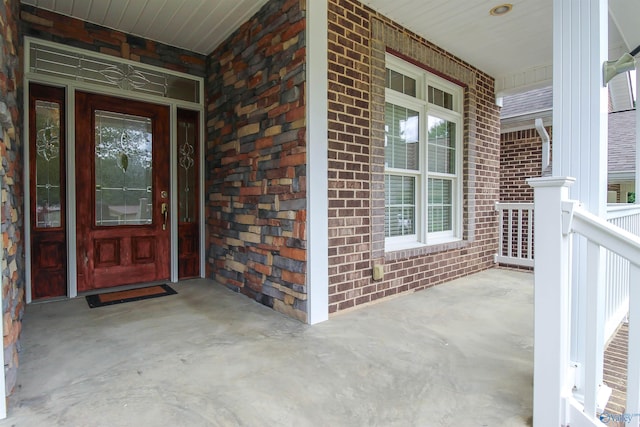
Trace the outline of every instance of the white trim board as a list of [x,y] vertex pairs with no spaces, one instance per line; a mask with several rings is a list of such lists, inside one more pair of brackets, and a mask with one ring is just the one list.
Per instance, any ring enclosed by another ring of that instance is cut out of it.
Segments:
[[306,0],[307,14],[306,48],[307,56],[306,78],[307,94],[306,116],[307,120],[307,177],[312,179],[307,179],[307,233],[308,237],[307,256],[307,290],[308,294],[307,323],[313,324],[328,320],[328,291],[329,285],[328,268],[328,140],[328,44],[326,35],[328,31],[328,0]]

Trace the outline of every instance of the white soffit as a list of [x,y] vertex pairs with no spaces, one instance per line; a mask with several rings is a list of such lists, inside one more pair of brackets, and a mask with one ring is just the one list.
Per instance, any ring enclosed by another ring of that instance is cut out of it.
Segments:
[[[551,76],[549,71],[552,60],[552,28],[553,0],[527,1],[523,0],[495,1],[482,0],[478,1],[459,0],[435,1],[398,0],[391,2],[387,0],[364,0],[364,3],[401,24],[425,38],[499,80],[506,80],[505,86],[513,85],[534,84],[542,87]],[[489,14],[490,9],[503,3],[513,3],[513,10],[502,16],[493,16]]]
[[80,19],[89,22],[205,55],[210,53],[242,24],[251,18],[268,0],[87,0],[21,0],[22,3]]
[[[506,2],[501,0],[393,0],[361,0],[367,5],[495,78],[497,97],[552,85],[552,42],[553,0],[508,0],[514,10],[502,16],[490,16],[490,9]],[[269,0],[20,0],[25,4],[41,8],[206,55],[210,53],[235,30],[258,11]],[[610,0],[610,46],[613,51],[628,51],[640,44],[640,26],[636,23],[640,12],[640,0]]]
[[636,0],[609,0],[609,9],[612,20],[619,31],[621,38],[624,42],[627,51],[631,51],[640,45],[640,27],[639,23],[640,15],[640,1]]
[[[439,1],[435,0],[396,0],[392,2],[387,0],[362,0],[365,4],[490,75],[496,79],[496,96],[503,96],[552,85],[553,67],[553,0],[481,0],[470,2],[466,0]],[[609,34],[612,59],[617,59],[616,53],[622,49],[623,41],[633,45],[624,51],[635,48],[640,42],[640,27],[637,23],[640,12],[640,0],[609,0],[612,18],[609,23],[610,30]],[[508,2],[513,5],[512,11],[502,16],[491,16],[489,12],[492,8]],[[621,24],[622,38],[617,30]],[[637,39],[636,43],[628,41]],[[618,14],[621,18],[616,20]]]

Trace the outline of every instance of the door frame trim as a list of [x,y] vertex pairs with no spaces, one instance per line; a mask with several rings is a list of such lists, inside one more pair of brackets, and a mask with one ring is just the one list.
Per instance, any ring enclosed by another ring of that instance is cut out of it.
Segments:
[[[177,108],[195,111],[199,114],[200,180],[204,184],[205,133],[204,78],[188,75],[192,79],[200,82],[200,103],[196,103],[117,89],[109,89],[99,85],[32,72],[29,66],[30,42],[58,47],[125,64],[143,65],[147,68],[178,76],[186,74],[159,67],[150,66],[119,58],[25,36],[24,46],[24,85],[23,106],[25,112],[29,110],[29,83],[33,82],[46,85],[65,88],[67,97],[65,106],[67,113],[66,121],[67,143],[66,155],[67,211],[67,298],[74,298],[78,296],[77,276],[76,207],[75,144],[75,92],[80,91],[147,102],[169,107],[170,121],[170,201],[172,212],[177,212],[178,203],[177,194],[177,166],[176,162],[177,136]],[[23,181],[24,198],[25,256],[26,303],[32,303],[31,282],[31,237],[30,226],[32,219],[30,208],[30,183],[28,178]],[[170,224],[170,238],[171,256],[170,281],[175,284],[178,280],[177,215],[172,214]],[[200,185],[200,220],[199,224],[200,240],[200,277],[205,278],[205,256],[204,185]],[[29,141],[29,117],[27,113],[23,117],[23,141]],[[29,144],[23,144],[24,171],[28,171],[30,167],[29,156]]]
[[[76,194],[76,169],[75,128],[76,124],[75,115],[75,94],[76,90],[71,86],[67,86],[66,91],[67,117],[65,117],[67,124],[67,140],[69,141],[67,151],[67,157],[65,160],[66,169],[67,195],[67,255],[67,281],[68,285],[67,294],[69,298],[74,298],[78,296],[77,285],[77,257],[76,224],[77,213]],[[27,298],[27,303],[31,302],[31,298]],[[30,257],[27,261],[30,263]]]

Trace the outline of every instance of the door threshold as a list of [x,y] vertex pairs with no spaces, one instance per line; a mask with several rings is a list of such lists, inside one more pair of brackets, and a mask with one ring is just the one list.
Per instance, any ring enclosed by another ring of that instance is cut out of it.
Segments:
[[36,299],[29,302],[28,305],[46,304],[49,303],[65,301],[71,299],[66,295],[62,296],[60,296]]

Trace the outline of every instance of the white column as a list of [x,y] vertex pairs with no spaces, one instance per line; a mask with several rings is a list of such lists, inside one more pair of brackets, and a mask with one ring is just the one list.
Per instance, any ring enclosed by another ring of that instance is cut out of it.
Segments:
[[569,356],[569,338],[570,272],[569,268],[570,256],[570,240],[568,235],[563,234],[562,201],[568,198],[569,187],[574,181],[570,178],[547,177],[531,179],[527,182],[534,188],[535,269],[534,288],[534,385],[533,418],[534,427],[565,426],[565,406],[563,398],[569,394],[572,385],[568,384]]
[[[602,65],[608,54],[608,0],[554,0],[554,48],[553,59],[554,63],[553,164],[553,173],[557,176],[571,176],[576,178],[576,185],[571,188],[569,197],[580,201],[592,213],[601,216],[606,212],[607,168],[607,137],[608,95],[602,80]],[[586,242],[582,239],[575,239],[573,258],[572,307],[572,335],[571,358],[583,368],[585,359],[584,341],[580,338],[586,334],[585,317],[586,296],[584,290],[578,284],[585,283],[587,268]],[[582,390],[582,384],[578,384],[578,395]],[[584,377],[579,371],[578,378]]]
[[608,59],[608,0],[554,0],[554,31],[553,138],[553,173],[557,176],[571,176],[576,178],[576,184],[570,189],[570,197],[580,200],[590,213],[603,214],[606,208],[607,166],[608,93],[602,79],[602,63]]
[[[636,108],[636,156],[635,179],[635,204],[640,204],[640,161],[640,108]],[[637,99],[638,94],[640,85],[640,61],[636,61],[636,106],[638,102]]]
[[307,15],[306,48],[307,56],[306,73],[307,104],[306,108],[307,138],[307,245],[307,290],[308,294],[307,309],[307,323],[313,324],[328,320],[328,211],[328,72],[328,5],[326,0],[306,0]]

